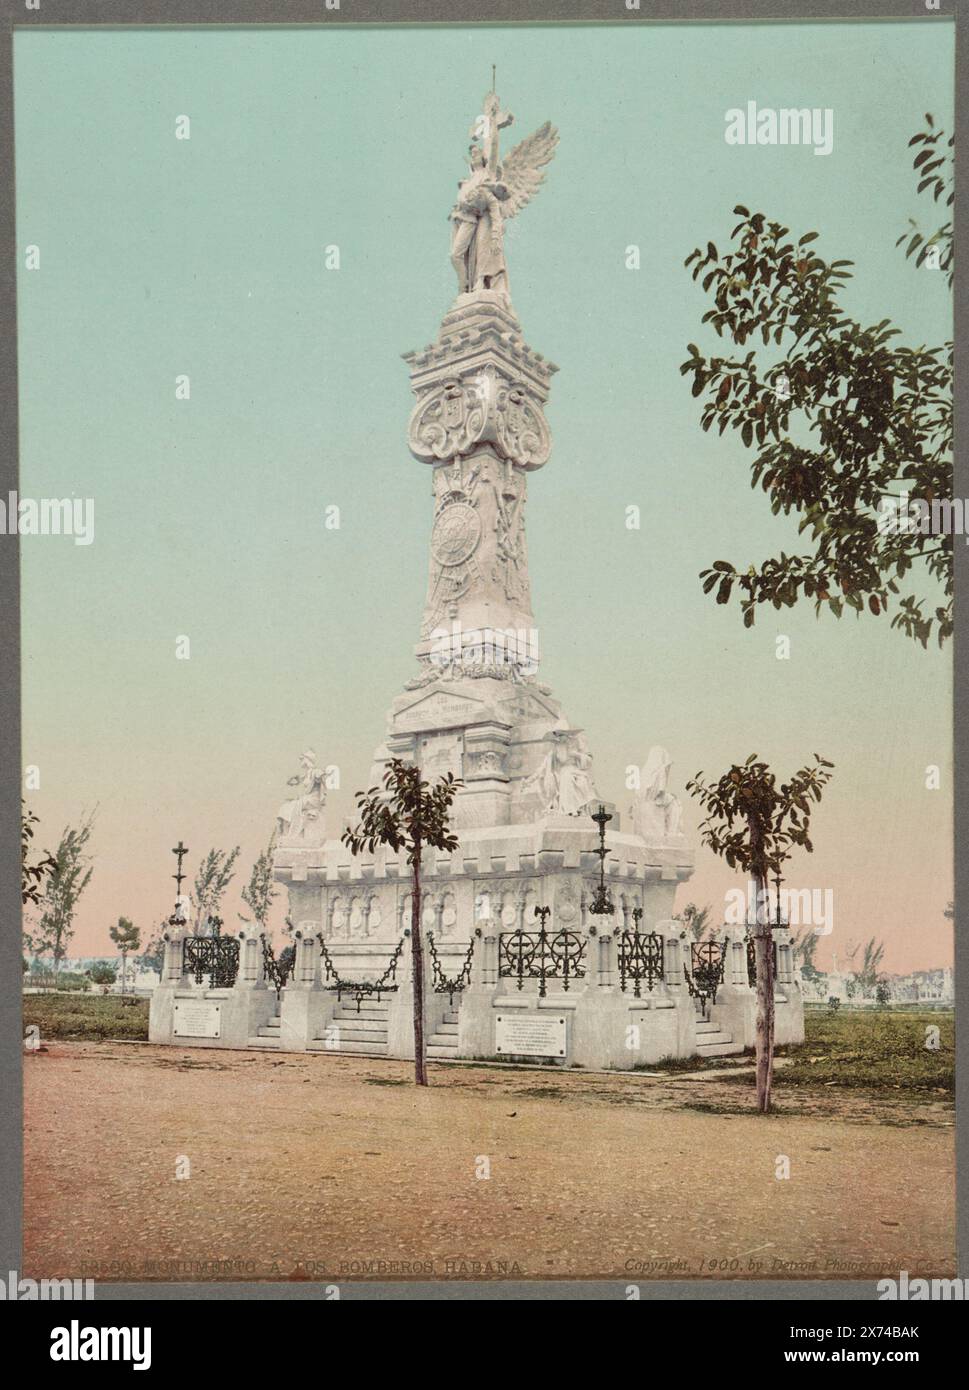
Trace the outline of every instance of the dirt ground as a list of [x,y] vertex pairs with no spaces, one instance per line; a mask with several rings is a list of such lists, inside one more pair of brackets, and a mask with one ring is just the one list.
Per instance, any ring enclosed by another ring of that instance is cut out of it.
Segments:
[[431,1064],[428,1090],[414,1088],[408,1063],[345,1056],[238,1052],[114,1043],[54,1042],[25,1058],[25,1276],[111,1280],[605,1278],[636,1282],[651,1278],[871,1279],[899,1273],[954,1276],[954,1115],[946,1102],[906,1106],[884,1094],[783,1094],[779,1113],[763,1118],[751,1113],[752,1091],[731,1080],[589,1074]]

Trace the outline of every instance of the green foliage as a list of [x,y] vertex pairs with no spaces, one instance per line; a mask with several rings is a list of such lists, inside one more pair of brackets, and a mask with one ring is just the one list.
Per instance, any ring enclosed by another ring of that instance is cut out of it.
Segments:
[[426,845],[450,853],[458,847],[458,838],[449,831],[449,812],[455,794],[462,784],[449,773],[433,787],[421,779],[418,767],[393,759],[388,765],[383,778],[383,790],[375,788],[357,794],[359,822],[356,828],[346,828],[341,838],[355,856],[365,848],[372,853],[378,844],[386,844],[396,851],[405,850],[408,865],[420,864],[421,848]]
[[[930,192],[936,205],[945,195],[944,206],[951,207],[954,201],[954,135],[946,141],[944,130],[936,129],[932,114],[925,113],[926,129],[914,135],[908,145],[918,147],[913,158],[913,168],[919,180],[917,193]],[[906,243],[905,256],[909,259],[914,253],[916,266],[921,269],[933,246],[938,248],[938,269],[948,272],[948,284],[953,284],[953,228],[951,219],[926,238],[918,231],[918,223],[909,218],[909,229],[897,239],[896,247]]]
[[23,1002],[23,1027],[35,1026],[39,1028],[41,1039],[88,1040],[132,1039],[147,1041],[149,1000],[115,995],[106,996],[66,997],[62,995],[27,995]]
[[415,1059],[415,1081],[418,1086],[427,1086],[424,1023],[423,950],[421,940],[421,895],[420,872],[424,847],[428,846],[449,853],[459,848],[459,839],[449,828],[450,807],[461,784],[450,772],[433,786],[421,779],[420,768],[395,758],[386,766],[382,789],[375,787],[357,794],[359,820],[356,827],[346,827],[341,838],[355,856],[365,849],[373,853],[378,844],[387,845],[396,852],[404,851],[413,876],[411,940],[413,971]]
[[[840,1012],[829,1003],[829,1010],[809,1010],[805,1016],[806,1042],[784,1049],[791,1062],[776,1072],[775,1084],[787,1088],[837,1088],[908,1091],[915,1101],[938,1098],[933,1093],[951,1093],[954,1085],[954,1023],[952,1013],[902,1012],[869,1009]],[[940,1048],[926,1048],[926,1026],[940,1028]]]
[[797,932],[792,934],[792,956],[795,967],[799,967],[804,978],[811,979],[817,978],[819,973],[814,963],[815,955],[818,943],[818,938],[815,928],[809,925],[799,928]]
[[53,857],[54,866],[47,875],[39,905],[42,909],[37,935],[31,938],[31,944],[38,954],[52,956],[56,969],[67,952],[67,947],[73,935],[73,922],[78,902],[92,875],[91,859],[87,848],[93,828],[93,814],[76,828],[66,827]]
[[[863,946],[863,956],[861,965],[855,968],[857,984],[865,992],[870,993],[876,986],[879,980],[879,970],[885,951],[885,944],[873,937]],[[857,948],[849,957],[853,963]]]
[[154,931],[143,952],[135,957],[136,964],[140,969],[161,972],[164,961],[165,944],[162,933],[167,927],[167,922]]
[[195,876],[191,901],[195,911],[194,931],[199,935],[210,921],[218,918],[221,901],[234,874],[235,862],[241,850],[237,845],[231,852],[211,849],[200,864]]
[[119,917],[117,925],[109,928],[109,937],[118,948],[123,956],[138,949],[141,943],[140,930],[128,919],[124,917]]
[[682,913],[678,915],[677,920],[681,920],[691,935],[693,940],[698,942],[708,935],[712,933],[713,925],[710,919],[711,909],[710,904],[702,908],[691,902],[684,907]]
[[815,753],[813,766],[804,766],[791,780],[778,786],[773,772],[753,754],[741,765],[734,765],[714,784],[707,784],[701,771],[685,786],[698,799],[708,815],[700,827],[702,841],[731,867],[763,881],[777,874],[795,846],[814,851],[809,835],[812,802],[820,802],[823,789],[830,779],[833,765]]
[[39,904],[41,887],[45,876],[56,868],[56,861],[48,851],[34,863],[30,862],[31,841],[35,833],[34,827],[39,823],[39,819],[33,812],[29,812],[22,797],[21,839],[22,859],[22,904]]
[[117,972],[115,968],[106,964],[97,964],[90,969],[89,974],[92,983],[99,985],[110,985],[116,982]]
[[[255,921],[261,931],[267,930],[268,917],[272,903],[276,895],[276,887],[273,881],[273,856],[275,844],[275,836],[273,834],[266,849],[258,857],[253,866],[248,885],[242,890],[241,899],[249,907]],[[248,923],[251,920],[240,914],[240,920]]]
[[[692,376],[692,394],[701,400],[701,428],[737,431],[745,448],[752,449],[751,485],[767,494],[773,515],[795,515],[813,550],[804,555],[781,554],[743,570],[721,559],[700,574],[703,590],[723,605],[738,597],[745,626],[753,626],[760,603],[783,609],[805,599],[838,617],[848,610],[877,617],[894,610],[890,625],[926,646],[933,632],[941,646],[952,631],[952,535],[878,525],[883,502],[906,493],[929,504],[952,497],[953,346],[909,348],[891,343],[900,333],[887,318],[865,327],[844,312],[839,301],[852,261],[826,260],[814,251],[815,230],[795,240],[788,228],[738,204],[730,251],[721,256],[712,241],[685,259],[714,303],[702,318],[737,348],[757,342],[745,355],[706,356],[692,343],[680,374]],[[916,579],[933,597],[901,592],[908,578]]]
[[66,991],[85,992],[90,989],[91,981],[89,974],[82,974],[77,972],[59,971],[55,974],[54,970],[40,962],[34,962],[23,984],[30,988],[53,989]]

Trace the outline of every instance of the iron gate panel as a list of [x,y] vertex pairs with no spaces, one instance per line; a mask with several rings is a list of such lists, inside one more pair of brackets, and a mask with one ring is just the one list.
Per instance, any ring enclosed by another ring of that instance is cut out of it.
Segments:
[[208,975],[210,988],[232,988],[238,975],[240,952],[240,944],[237,938],[220,936],[183,938],[183,971],[193,976],[196,983],[201,984]]
[[546,982],[550,979],[561,980],[564,992],[569,990],[569,979],[585,977],[586,940],[577,933],[563,929],[550,933],[544,927],[533,933],[520,930],[509,933],[501,933],[499,939],[499,977],[517,979],[517,989],[523,990],[525,979],[537,979],[539,983],[539,997],[546,995]]
[[655,932],[641,934],[636,925],[632,931],[622,930],[618,937],[618,964],[621,990],[625,993],[627,981],[634,981],[634,997],[641,997],[641,985],[644,980],[650,993],[656,981],[664,979],[664,944],[662,936]]
[[691,969],[684,965],[684,975],[690,994],[700,999],[701,1007],[705,1007],[708,998],[715,1005],[718,986],[723,982],[726,955],[724,943],[712,941],[691,943]]

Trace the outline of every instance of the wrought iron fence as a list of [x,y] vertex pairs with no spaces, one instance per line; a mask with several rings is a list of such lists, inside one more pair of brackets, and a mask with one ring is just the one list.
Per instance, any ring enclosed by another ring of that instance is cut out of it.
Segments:
[[576,933],[563,929],[553,932],[547,931],[543,922],[539,930],[534,932],[519,930],[509,933],[501,933],[499,939],[499,977],[517,979],[517,989],[522,990],[526,979],[537,979],[539,983],[539,997],[546,996],[546,982],[550,979],[561,980],[563,991],[569,991],[569,980],[585,976],[586,939]]
[[239,969],[240,943],[235,937],[210,936],[206,937],[189,936],[183,940],[183,970],[192,976],[198,985],[208,975],[210,988],[233,988]]
[[725,948],[723,943],[712,941],[705,941],[691,944],[691,969],[684,964],[684,975],[690,995],[699,999],[701,1008],[705,1008],[708,999],[715,1005],[718,987],[723,983],[725,962]]
[[324,965],[326,982],[324,988],[336,991],[340,1002],[344,993],[351,995],[355,1000],[358,1014],[360,1012],[362,1001],[375,995],[378,1003],[382,994],[397,991],[399,987],[396,981],[396,973],[407,932],[398,943],[383,974],[376,981],[362,981],[341,979],[332,961],[323,938],[319,937],[321,956]]
[[277,961],[272,945],[264,934],[261,939],[265,974],[275,988],[278,998],[291,976],[295,966],[296,948],[293,943],[282,950]]
[[473,934],[460,970],[456,976],[450,978],[446,977],[440,963],[432,931],[428,933],[429,951],[432,969],[433,991],[437,993],[447,993],[449,997],[449,1004],[453,1005],[454,994],[464,990],[470,983],[472,963],[476,940],[482,934],[479,927]]
[[652,992],[655,982],[664,978],[664,945],[662,936],[655,932],[640,934],[638,917],[634,915],[634,926],[632,930],[623,930],[618,935],[618,965],[621,991],[626,992],[627,983],[631,981],[634,987],[634,997],[641,998],[641,986],[644,981],[648,990]]

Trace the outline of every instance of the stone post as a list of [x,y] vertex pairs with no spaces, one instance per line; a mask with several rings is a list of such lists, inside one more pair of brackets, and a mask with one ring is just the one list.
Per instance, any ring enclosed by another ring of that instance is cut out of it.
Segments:
[[618,933],[617,929],[612,929],[599,938],[600,944],[599,960],[600,964],[599,977],[599,984],[601,989],[621,993],[618,989],[619,980],[618,969]]
[[236,989],[265,987],[261,937],[254,934],[247,935],[245,931],[239,931],[238,936],[240,944],[239,967],[235,984]]
[[281,1047],[286,1050],[305,1050],[309,1044],[325,1036],[326,1027],[336,1008],[335,995],[324,990],[320,976],[320,938],[313,933],[296,930],[293,935],[292,943],[295,949],[293,967],[281,994],[279,1006]]
[[162,984],[180,985],[183,977],[183,938],[179,936],[171,936],[166,933],[164,937],[165,943],[162,976]]
[[492,927],[490,920],[485,919],[484,925],[475,929],[475,947],[472,963],[470,984],[460,999],[458,1026],[458,1057],[485,1057],[494,1055],[493,1022],[493,1000],[496,996],[498,983],[498,940],[495,934],[483,934]]
[[[414,1035],[413,1018],[414,1002],[413,979],[413,955],[411,933],[408,927],[404,932],[402,949],[396,972],[397,991],[389,995],[388,1022],[388,1056],[414,1059]],[[429,963],[425,944],[424,957],[425,992],[429,985]]]
[[674,999],[676,1011],[676,1045],[674,1055],[685,1057],[693,1056],[696,1051],[696,1009],[684,973],[684,967],[691,968],[690,943],[683,933],[679,923],[671,919],[657,924],[656,930],[664,936],[664,959],[666,980],[670,996]]
[[290,977],[290,982],[295,988],[310,989],[317,985],[320,963],[320,954],[318,944],[314,935],[297,931],[294,938],[295,952],[294,967]]

